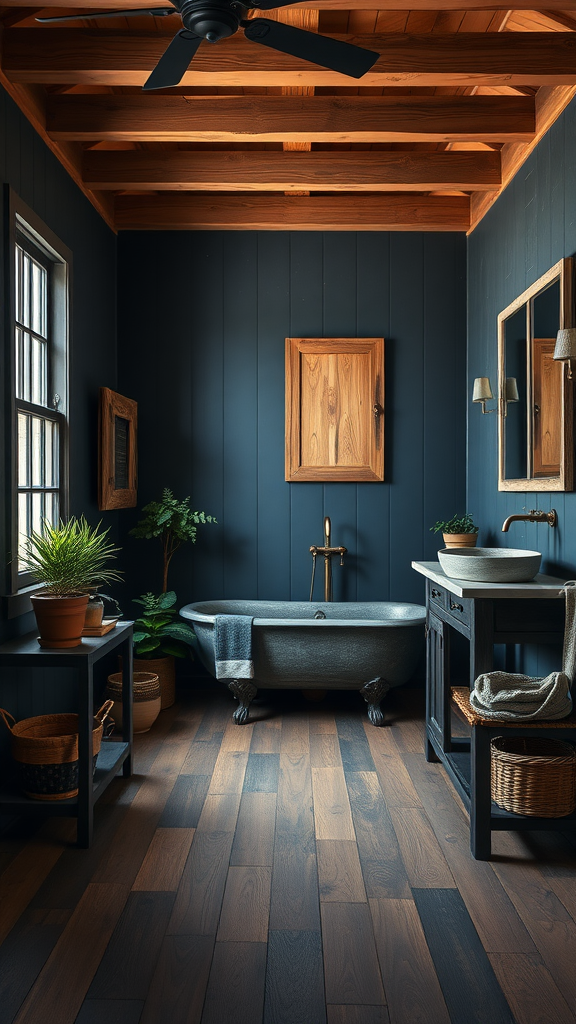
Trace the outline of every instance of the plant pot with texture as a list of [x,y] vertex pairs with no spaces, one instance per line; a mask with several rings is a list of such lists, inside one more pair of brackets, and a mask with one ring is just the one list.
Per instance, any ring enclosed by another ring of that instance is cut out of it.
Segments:
[[479,528],[474,525],[472,516],[469,512],[462,515],[455,515],[449,520],[436,522],[430,529],[434,532],[442,532],[445,547],[450,548],[471,547],[476,545]]
[[103,582],[112,582],[121,578],[117,571],[104,568],[105,562],[114,557],[117,550],[107,538],[108,530],[100,532],[99,526],[92,529],[83,516],[79,519],[73,517],[66,522],[53,525],[45,521],[41,532],[33,532],[29,538],[22,564],[24,571],[29,572],[35,582],[43,585],[43,591],[31,598],[40,634],[39,645],[48,648],[66,648],[81,645],[89,593]]
[[175,592],[171,591],[160,595],[146,594],[134,602],[143,606],[144,610],[141,616],[134,622],[134,670],[156,673],[160,679],[162,710],[172,705],[175,700],[175,657],[182,658],[186,657],[195,641],[195,635],[192,628],[177,618],[178,613],[175,606],[177,598]]

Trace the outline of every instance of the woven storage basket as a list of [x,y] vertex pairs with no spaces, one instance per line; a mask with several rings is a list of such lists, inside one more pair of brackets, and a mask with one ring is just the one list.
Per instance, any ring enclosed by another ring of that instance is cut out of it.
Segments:
[[[26,796],[38,800],[53,801],[67,799],[78,795],[78,715],[69,713],[35,716],[16,723],[14,717],[0,708],[0,716],[12,734],[12,756],[19,764],[21,785]],[[100,748],[106,718],[112,707],[112,701],[107,701],[94,715],[92,737],[93,773]]]
[[[161,684],[157,674],[146,672],[133,672],[133,733],[137,734],[149,731],[161,709]],[[106,696],[113,700],[114,704],[110,713],[118,728],[122,728],[122,673],[114,673],[108,677],[108,683],[106,689]]]
[[554,739],[536,737],[500,736],[491,740],[491,790],[492,800],[507,811],[529,816],[556,818],[571,814],[576,806],[576,750],[572,744]]

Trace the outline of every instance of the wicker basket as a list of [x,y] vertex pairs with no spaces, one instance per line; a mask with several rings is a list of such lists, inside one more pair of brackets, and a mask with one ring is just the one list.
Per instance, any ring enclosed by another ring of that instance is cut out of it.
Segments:
[[[78,795],[78,714],[68,713],[36,716],[16,722],[13,716],[1,708],[0,715],[12,735],[12,756],[19,764],[21,785],[26,796],[37,800],[52,801],[67,799]],[[107,701],[94,715],[92,738],[93,772],[95,770],[106,718],[112,707],[112,701]]]
[[[137,734],[149,731],[156,719],[161,709],[161,684],[157,674],[146,672],[133,672],[133,733]],[[110,713],[119,730],[122,726],[122,672],[109,675],[106,690],[106,696],[115,702]]]
[[547,738],[514,736],[508,737],[500,736],[491,740],[491,793],[493,801],[506,810],[518,814],[548,818],[562,817],[571,814],[576,806],[576,750],[571,743]]

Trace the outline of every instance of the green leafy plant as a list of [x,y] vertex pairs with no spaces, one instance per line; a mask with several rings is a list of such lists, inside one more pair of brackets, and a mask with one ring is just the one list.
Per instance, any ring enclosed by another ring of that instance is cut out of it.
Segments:
[[42,532],[32,532],[20,564],[24,571],[30,573],[35,581],[44,585],[46,595],[61,597],[80,596],[88,593],[98,586],[120,580],[122,575],[116,570],[103,568],[108,561],[115,558],[118,550],[108,538],[109,530],[100,531],[100,524],[93,529],[83,516],[78,519],[74,517],[57,525],[44,521]]
[[141,539],[159,538],[162,544],[163,562],[162,592],[166,593],[168,589],[168,572],[171,561],[175,553],[181,545],[187,542],[195,543],[198,524],[217,523],[215,518],[203,512],[191,510],[189,496],[180,501],[174,497],[173,493],[169,488],[165,488],[160,502],[152,501],[143,508],[143,517],[129,533],[134,536]]
[[141,617],[135,620],[133,637],[134,651],[137,657],[156,658],[172,655],[181,658],[192,653],[190,649],[196,639],[192,628],[186,624],[177,620],[176,593],[172,591],[157,596],[151,593],[144,594],[133,602],[143,606],[144,611]]
[[463,515],[454,515],[449,521],[438,521],[429,529],[434,532],[441,532],[447,534],[474,534],[479,532],[479,527],[474,525],[472,514],[467,512]]

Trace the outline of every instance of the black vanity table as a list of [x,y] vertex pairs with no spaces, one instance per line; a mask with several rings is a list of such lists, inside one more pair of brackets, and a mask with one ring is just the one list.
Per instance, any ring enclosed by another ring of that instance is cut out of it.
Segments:
[[[131,776],[132,714],[133,622],[118,622],[113,630],[102,637],[83,638],[80,646],[64,649],[49,649],[38,646],[37,631],[0,646],[0,671],[13,667],[36,669],[45,667],[75,669],[78,681],[79,775],[78,797],[62,800],[45,801],[30,799],[19,792],[16,785],[0,789],[0,811],[38,811],[51,814],[77,817],[77,838],[79,847],[89,847],[92,841],[94,804],[122,766],[124,776]],[[117,647],[122,657],[122,693],[123,721],[121,741],[103,739],[93,776],[92,738],[93,720],[93,668],[95,663]]]
[[576,741],[576,715],[562,721],[562,731],[541,725],[491,723],[472,727],[470,739],[451,736],[451,688],[458,682],[450,677],[450,636],[453,629],[469,640],[469,684],[471,689],[478,674],[493,670],[493,649],[495,644],[563,644],[565,605],[562,587],[566,581],[539,574],[529,583],[503,584],[476,583],[447,578],[438,562],[412,562],[412,567],[426,578],[426,756],[429,761],[441,761],[469,811],[471,850],[476,859],[489,859],[491,831],[559,829],[576,820],[576,814],[558,819],[529,817],[510,813],[490,802],[490,738],[503,734],[548,736]]

